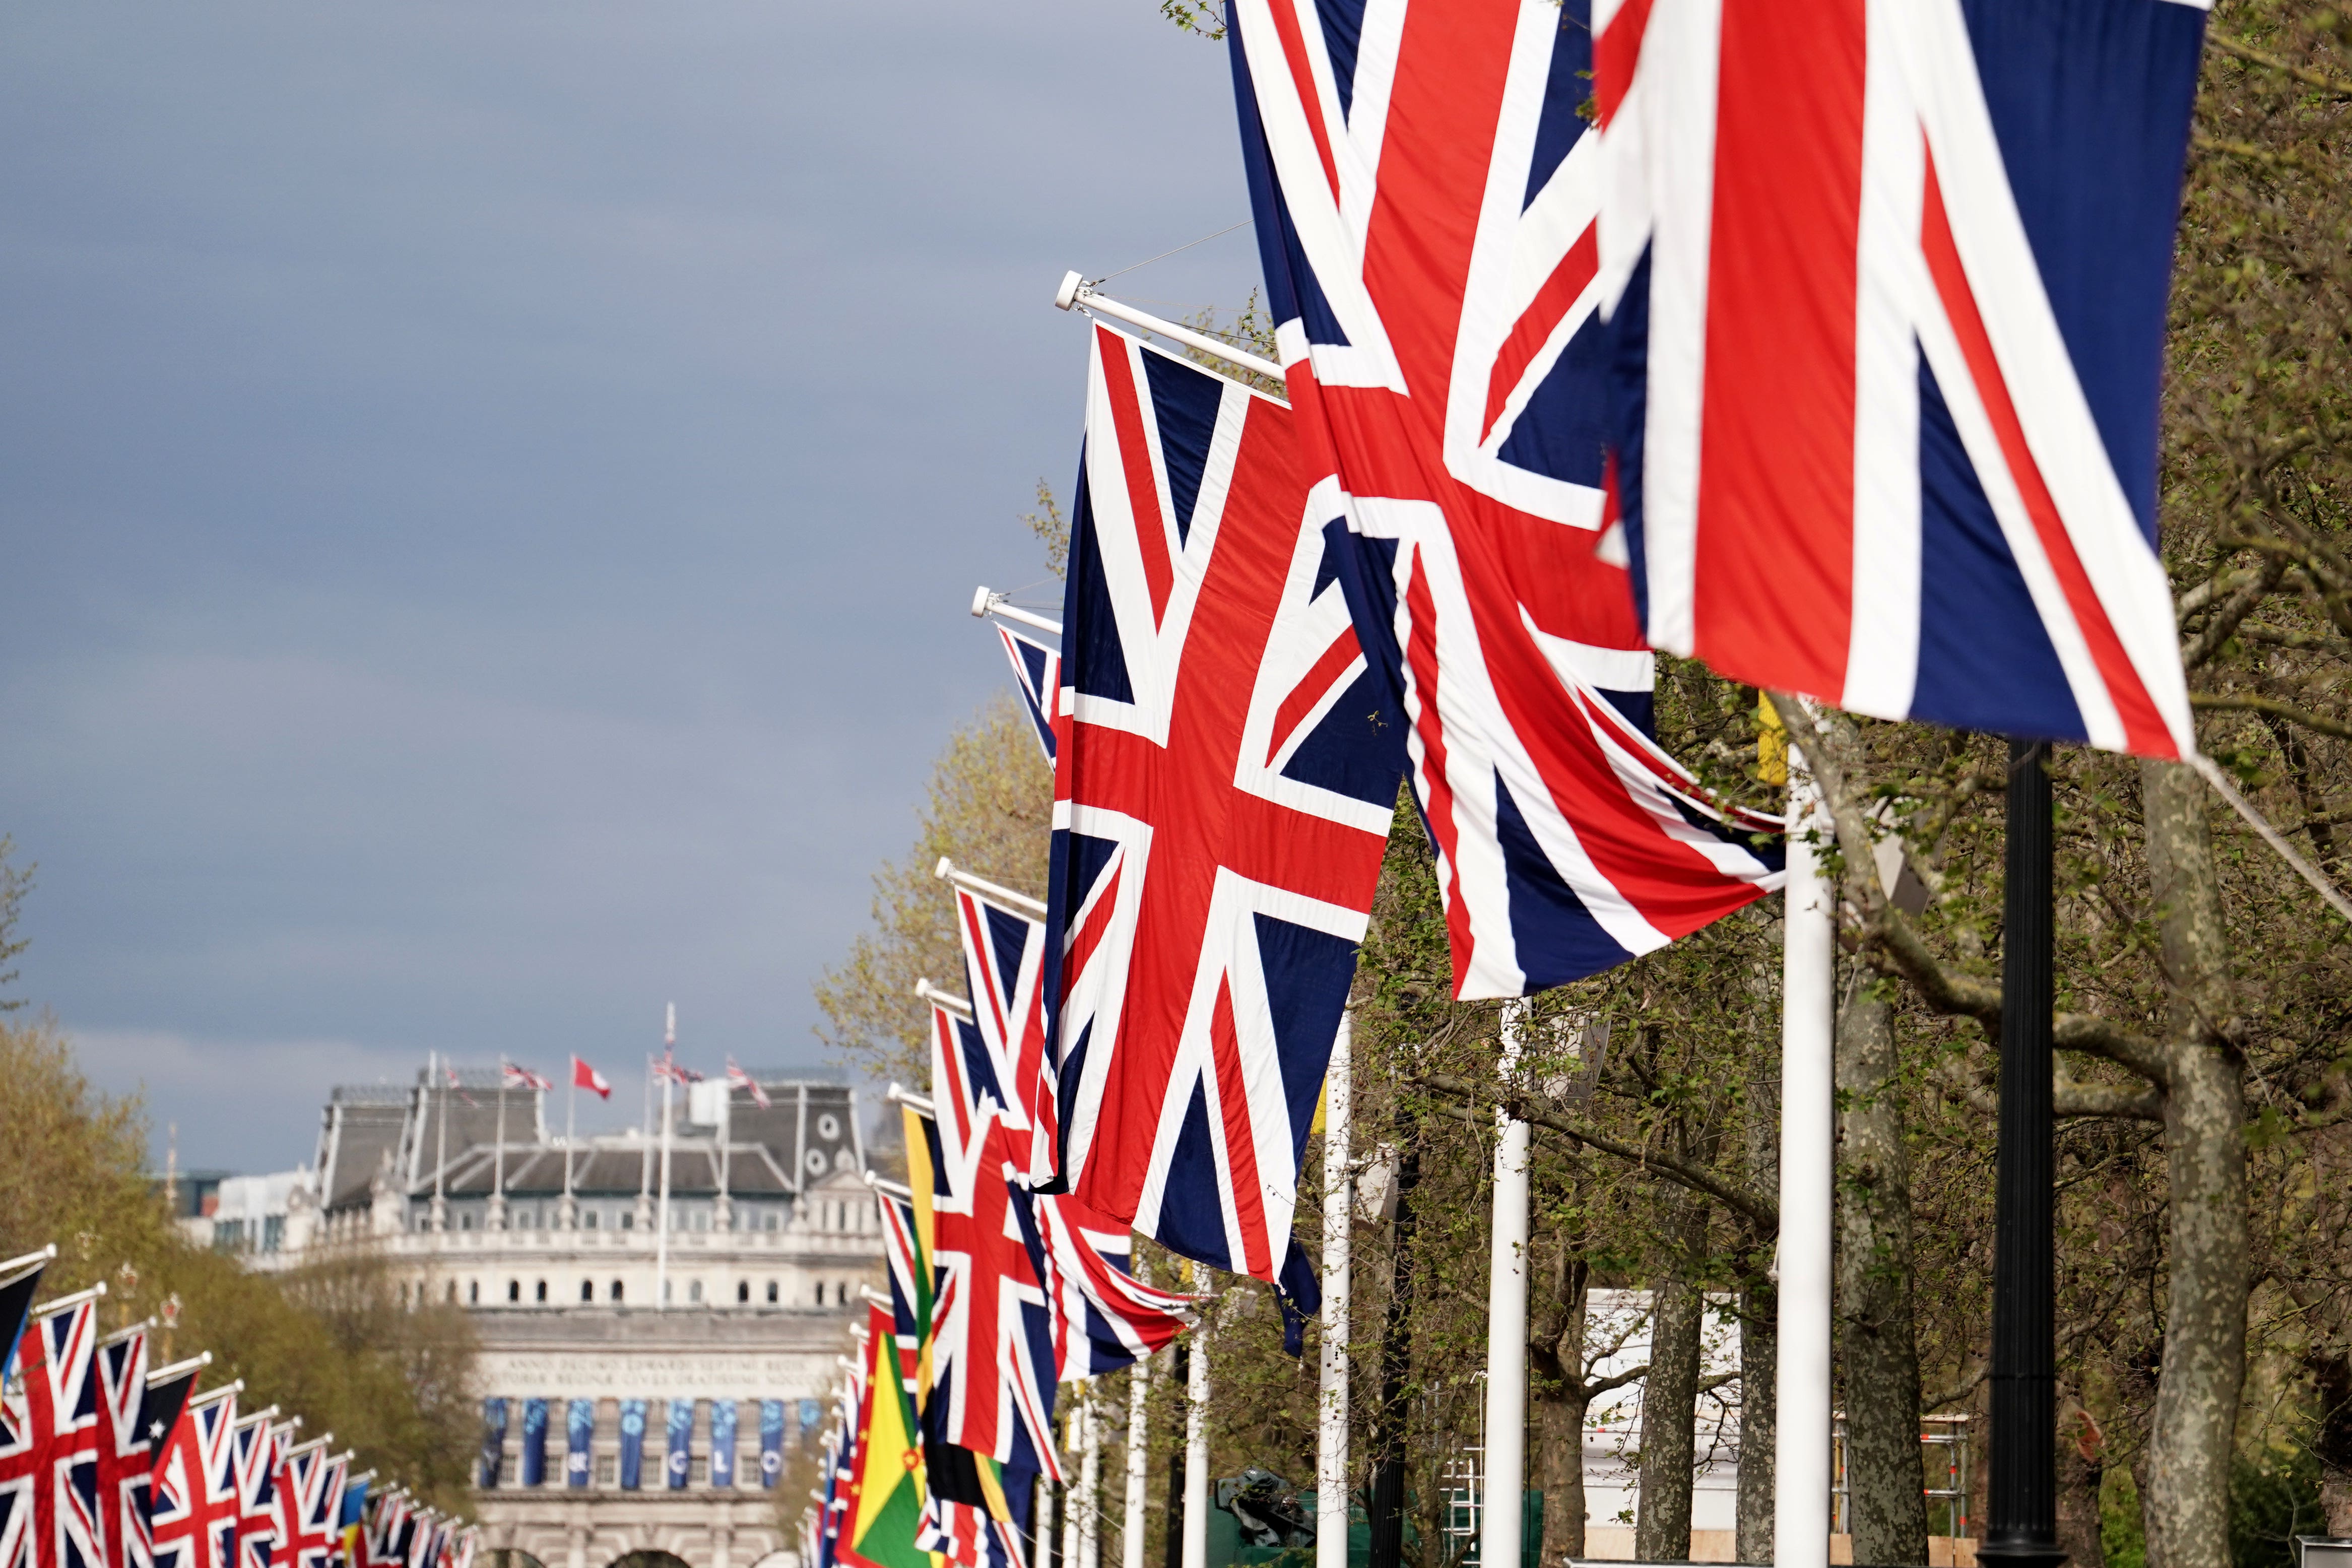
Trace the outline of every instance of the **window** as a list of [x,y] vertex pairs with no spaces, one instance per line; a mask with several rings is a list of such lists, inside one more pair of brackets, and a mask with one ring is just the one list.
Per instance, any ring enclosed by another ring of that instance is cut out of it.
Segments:
[[767,1212],[764,1221],[764,1228],[769,1231],[777,1231],[780,1227],[780,1215],[772,1209]]
[[536,1227],[537,1216],[535,1210],[525,1209],[519,1212],[516,1217],[517,1227],[522,1229],[530,1229]]
[[507,1300],[510,1303],[520,1302],[520,1285],[519,1280],[509,1280],[507,1289]]
[[738,1285],[737,1300],[739,1304],[747,1303],[751,1300],[751,1286],[749,1280],[740,1281]]
[[583,1303],[589,1303],[593,1301],[593,1281],[584,1279],[581,1282],[580,1290],[580,1299]]
[[698,1456],[691,1460],[691,1485],[698,1487],[705,1487],[709,1485],[708,1461],[706,1458]]
[[598,1457],[596,1467],[596,1482],[601,1487],[611,1488],[617,1483],[617,1456],[609,1454]]
[[634,1228],[634,1212],[624,1209],[618,1215],[619,1228],[625,1230]]
[[816,1126],[818,1135],[822,1140],[831,1141],[839,1137],[840,1126],[836,1118],[831,1112],[819,1115]]
[[691,1214],[689,1228],[695,1231],[707,1231],[709,1227],[710,1215],[708,1212],[698,1209]]
[[461,1213],[459,1218],[459,1228],[464,1231],[470,1231],[474,1229],[474,1215],[469,1210]]
[[446,1299],[448,1302],[455,1303],[457,1298],[457,1283],[452,1279],[447,1285],[446,1294]]
[[549,1299],[549,1290],[547,1281],[542,1279],[536,1282],[535,1289],[535,1300],[540,1303],[546,1303]]
[[689,1283],[688,1298],[691,1302],[700,1302],[703,1299],[703,1286],[701,1281],[698,1279]]
[[598,1228],[599,1221],[599,1212],[589,1208],[581,1212],[578,1218],[579,1228],[592,1230]]
[[766,1285],[766,1300],[768,1303],[773,1304],[779,1301],[779,1287],[777,1281],[771,1279]]
[[614,1302],[621,1302],[624,1299],[624,1282],[618,1279],[614,1279],[611,1282],[609,1293],[609,1300]]
[[825,1285],[824,1281],[820,1280],[815,1283],[814,1290],[815,1296],[815,1305],[822,1307],[825,1302]]
[[[469,1304],[478,1304],[480,1298],[480,1289],[478,1281],[470,1281],[467,1285],[467,1300]],[[455,1288],[454,1283],[452,1289],[453,1294]]]

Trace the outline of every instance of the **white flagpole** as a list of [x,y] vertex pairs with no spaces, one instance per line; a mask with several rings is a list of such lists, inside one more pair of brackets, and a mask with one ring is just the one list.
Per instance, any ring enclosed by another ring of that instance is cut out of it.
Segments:
[[1776,1267],[1778,1322],[1773,1562],[1780,1568],[1822,1568],[1829,1557],[1832,1429],[1831,1389],[1833,1110],[1834,900],[1806,829],[1825,824],[1813,780],[1795,743],[1788,747],[1789,802],[1784,942],[1782,1089],[1779,1198],[1780,1220]]
[[1207,1410],[1209,1395],[1209,1329],[1213,1308],[1203,1310],[1189,1356],[1186,1458],[1181,1545],[1181,1568],[1206,1568],[1207,1514],[1211,1487]]
[[567,1118],[564,1163],[563,1222],[568,1228],[576,1228],[576,1206],[574,1195],[574,1151],[576,1144],[576,1110],[578,1058],[573,1057],[567,1089]]
[[444,1182],[446,1150],[446,1127],[448,1113],[447,1087],[443,1079],[446,1069],[439,1061],[436,1053],[428,1052],[429,1093],[437,1093],[442,1100],[436,1119],[438,1140],[434,1193],[433,1221],[435,1230],[446,1230],[446,1198]]
[[[1518,1568],[1521,1555],[1528,1342],[1527,1248],[1529,1225],[1528,1125],[1497,1108],[1491,1226],[1488,1365],[1478,1551],[1481,1568]],[[1521,1049],[1520,1028],[1528,1004],[1515,1000],[1503,1005],[1501,1072],[1507,1082],[1516,1072]]]
[[[1080,1476],[1074,1468],[1066,1468],[1067,1473],[1061,1507],[1061,1568],[1077,1568],[1082,1516],[1087,1511],[1087,1497]],[[1070,1406],[1065,1432],[1064,1453],[1075,1456],[1084,1447],[1086,1426],[1093,1384],[1089,1381],[1077,1384],[1077,1398]]]
[[666,1310],[668,1301],[667,1255],[670,1212],[671,1171],[671,1126],[672,1082],[667,1070],[675,1042],[675,1004],[668,1004],[666,1016],[665,1057],[662,1077],[661,1105],[660,1185],[657,1226],[656,1310]]
[[1348,1568],[1349,1526],[1349,1357],[1352,1191],[1350,1130],[1351,1094],[1351,1015],[1343,1010],[1325,1083],[1320,1364],[1317,1486],[1316,1568]]
[[[1145,1568],[1145,1540],[1148,1480],[1148,1403],[1154,1358],[1147,1356],[1133,1363],[1129,1374],[1129,1403],[1126,1440],[1125,1468],[1126,1484],[1122,1531],[1122,1568]],[[1137,1279],[1148,1282],[1148,1271],[1139,1258],[1135,1270]]]
[[1100,1494],[1103,1423],[1097,1384],[1090,1382],[1079,1411],[1083,1424],[1083,1448],[1080,1472],[1077,1551],[1075,1568],[1100,1568]]
[[505,1073],[506,1063],[501,1059],[494,1154],[494,1189],[491,1208],[496,1228],[504,1229],[503,1175],[503,1151],[508,1095]]

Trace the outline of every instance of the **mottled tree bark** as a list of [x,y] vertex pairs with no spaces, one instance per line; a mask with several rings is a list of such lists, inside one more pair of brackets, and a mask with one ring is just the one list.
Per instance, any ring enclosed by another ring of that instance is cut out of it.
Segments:
[[1772,1551],[1777,1422],[1777,1303],[1773,1283],[1759,1274],[1743,1279],[1738,1296],[1741,1317],[1739,1471],[1737,1477],[1735,1555],[1741,1563],[1769,1563]]
[[2242,1061],[2233,1042],[2226,941],[2201,781],[2184,764],[2142,761],[2142,798],[2162,963],[2173,987],[2164,1100],[2169,1225],[2167,1315],[2143,1504],[2148,1568],[2228,1568],[2228,1479],[2244,1369],[2248,1231]]
[[[1777,1293],[1769,1274],[1775,1237],[1752,1237],[1750,1256],[1743,1258],[1738,1294],[1740,1319],[1740,1441],[1736,1498],[1736,1557],[1745,1564],[1769,1562],[1772,1550],[1777,1424]],[[1756,1002],[1755,1075],[1749,1079],[1743,1128],[1747,1186],[1758,1194],[1777,1194],[1779,1177],[1780,1053],[1780,920],[1769,924],[1771,962],[1757,965],[1748,985]]]
[[1927,1526],[1918,1429],[1918,1371],[1914,1332],[1909,1177],[1896,1070],[1892,1005],[1876,976],[1863,970],[1850,984],[1836,1026],[1836,1079],[1840,1100],[1836,1257],[1837,1331],[1843,1373],[1850,1521],[1854,1563],[1875,1564],[1925,1564]]
[[1707,1214],[1704,1204],[1682,1204],[1669,1232],[1675,1247],[1670,1272],[1663,1270],[1654,1285],[1651,1353],[1641,1405],[1640,1487],[1636,1518],[1634,1557],[1644,1562],[1685,1561],[1689,1558],[1695,1459],[1695,1426],[1705,1302],[1690,1267],[1696,1251],[1688,1241],[1703,1234]]

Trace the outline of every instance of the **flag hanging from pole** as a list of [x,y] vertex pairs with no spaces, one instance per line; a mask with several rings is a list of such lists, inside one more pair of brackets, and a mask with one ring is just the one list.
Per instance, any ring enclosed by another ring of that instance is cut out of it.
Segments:
[[191,1400],[172,1430],[155,1476],[155,1508],[151,1519],[152,1545],[158,1568],[236,1568],[236,1535],[239,1508],[232,1435],[236,1425],[236,1384]]
[[572,1058],[572,1084],[574,1088],[590,1089],[603,1099],[609,1100],[612,1093],[612,1087],[600,1072],[575,1055]]
[[1055,765],[1056,748],[1055,716],[1061,689],[1060,651],[999,622],[995,626],[1013,669],[1015,685],[1038,739],[1048,767]]
[[1075,502],[1063,625],[1063,689],[1047,921],[1064,1183],[1085,1205],[1188,1256],[1237,1272],[1311,1281],[1290,1235],[1299,1162],[1378,879],[1402,767],[1400,739],[1369,676],[1295,447],[1291,410],[1281,403],[1097,324],[1093,331],[1084,450]]
[[1585,0],[1468,0],[1440,12],[1380,0],[1351,11],[1298,0],[1235,0],[1231,28],[1243,146],[1271,310],[1317,508],[1385,713],[1407,730],[1414,795],[1438,858],[1457,997],[1513,997],[1597,973],[1695,931],[1780,886],[1779,821],[1720,806],[1651,738],[1653,657],[1643,647],[1627,573],[1603,541],[1606,353],[1596,312],[1601,148],[1580,116],[1591,58]]
[[502,1081],[505,1087],[547,1090],[552,1088],[551,1080],[529,1069],[511,1063],[501,1062]]
[[2195,751],[2170,588],[2157,549],[2156,444],[2174,231],[2206,17],[2200,5],[2137,0],[1924,0],[1914,5],[1853,0],[1593,0],[1597,95],[1611,168],[1601,234],[1622,395],[1613,430],[1627,545],[1650,640],[1742,681],[1805,693],[1858,711],[2171,758]]
[[94,1370],[100,1416],[94,1480],[104,1568],[152,1568],[148,1518],[152,1463],[152,1443],[141,1421],[148,1390],[148,1343],[146,1325],[139,1324],[109,1337],[97,1347]]
[[959,883],[953,890],[973,1021],[994,1066],[996,1080],[1009,1098],[1002,1103],[1015,1146],[1019,1177],[1033,1189],[1048,1188],[1055,1180],[1059,1163],[1055,1075],[1048,1047],[1045,994],[1046,930],[1045,923]]
[[19,1349],[23,1416],[29,1441],[17,1448],[21,1458],[7,1468],[27,1476],[28,1510],[20,1502],[10,1512],[27,1514],[20,1546],[37,1568],[103,1568],[103,1513],[98,1503],[97,1473],[102,1418],[97,1381],[98,1289],[34,1307]]
[[731,1056],[727,1059],[726,1075],[730,1091],[740,1089],[747,1092],[761,1109],[770,1109],[770,1100],[762,1086],[751,1075],[736,1064]]

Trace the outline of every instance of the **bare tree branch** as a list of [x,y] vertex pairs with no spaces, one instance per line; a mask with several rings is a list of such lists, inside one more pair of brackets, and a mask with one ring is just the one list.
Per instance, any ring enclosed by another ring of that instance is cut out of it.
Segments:
[[2336,738],[2352,739],[2352,724],[2310,712],[2277,700],[2256,696],[2231,696],[2191,694],[2190,702],[2193,708],[2212,710],[2249,711],[2267,715]]
[[1666,1152],[1633,1146],[1518,1096],[1492,1097],[1486,1087],[1449,1073],[1425,1073],[1417,1079],[1423,1086],[1462,1103],[1435,1109],[1476,1126],[1482,1120],[1473,1108],[1483,1101],[1498,1104],[1516,1119],[1561,1133],[1576,1142],[1655,1173],[1683,1186],[1713,1198],[1741,1215],[1766,1237],[1778,1234],[1778,1206],[1755,1194],[1727,1183],[1710,1172]]
[[2279,73],[2309,86],[2342,96],[2352,97],[2352,80],[2335,78],[2317,70],[2296,65],[2209,27],[2206,38],[2209,46],[2232,57]]

